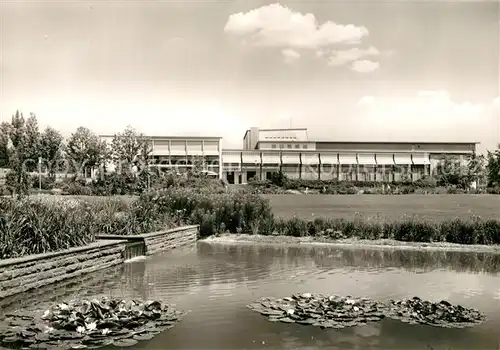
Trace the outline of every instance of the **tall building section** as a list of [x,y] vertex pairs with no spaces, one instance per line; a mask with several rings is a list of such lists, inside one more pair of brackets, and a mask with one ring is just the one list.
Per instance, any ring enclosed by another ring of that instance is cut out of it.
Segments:
[[246,183],[252,179],[266,180],[273,173],[281,171],[290,178],[350,181],[384,181],[417,180],[436,171],[439,163],[444,155],[454,156],[463,163],[476,151],[477,142],[450,143],[444,142],[348,142],[309,139],[306,128],[271,129],[250,128],[244,135],[242,150],[234,149],[222,151],[222,175],[228,182],[237,184]]

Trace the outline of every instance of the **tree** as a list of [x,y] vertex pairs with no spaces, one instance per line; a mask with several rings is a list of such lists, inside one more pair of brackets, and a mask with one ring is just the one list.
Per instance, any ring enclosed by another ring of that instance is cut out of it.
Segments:
[[2,122],[0,125],[0,168],[3,168],[8,167],[9,163],[9,156],[10,136],[9,138],[10,130],[10,123],[6,122]]
[[125,168],[130,172],[132,165],[137,165],[138,169],[141,170],[147,169],[149,163],[149,159],[152,152],[152,145],[151,140],[141,133],[137,132],[134,128],[128,125],[122,133],[115,134],[111,146],[111,150],[112,158],[117,167],[121,169]]
[[55,178],[56,170],[57,166],[57,162],[62,159],[63,154],[62,153],[63,143],[64,139],[60,132],[48,126],[41,135],[40,140],[40,156],[46,164],[48,170],[48,174],[50,178]]
[[66,147],[66,153],[72,169],[77,175],[80,174],[87,176],[89,170],[91,170],[105,162],[108,155],[107,144],[90,130],[84,127],[80,127],[68,139]]
[[467,168],[461,164],[460,160],[454,157],[450,156],[443,156],[438,167],[438,185],[443,186],[456,186],[464,188],[468,187],[470,183],[466,176],[468,172]]
[[26,169],[26,146],[28,137],[27,134],[25,120],[22,114],[17,110],[12,119],[10,126],[3,126],[4,131],[7,130],[8,139],[7,143],[8,162],[9,167],[12,173],[8,176],[10,186],[20,198],[21,197],[28,194],[29,188],[29,178]]
[[487,163],[486,167],[487,173],[487,186],[490,187],[498,186],[500,183],[500,148],[492,152],[488,150],[487,157]]
[[286,175],[280,169],[278,172],[270,174],[269,181],[274,185],[281,187],[285,187],[288,182],[288,179]]
[[140,172],[141,171],[147,170],[149,174],[149,171],[150,167],[149,166],[151,163],[151,155],[153,151],[153,148],[152,141],[144,136],[144,135],[140,134],[138,141],[140,144],[140,148],[136,163]]
[[40,151],[40,135],[38,123],[35,113],[31,113],[25,124],[26,133],[25,156],[25,163],[27,171],[31,172],[36,170],[38,166],[39,158],[41,156]]
[[485,159],[483,155],[478,155],[474,153],[469,160],[467,166],[467,172],[464,178],[466,182],[468,187],[475,182],[478,186],[484,181],[485,175]]
[[196,176],[200,176],[200,175],[204,169],[204,161],[202,156],[193,156],[191,159],[191,167],[189,173],[188,171],[188,175],[192,176],[192,175]]

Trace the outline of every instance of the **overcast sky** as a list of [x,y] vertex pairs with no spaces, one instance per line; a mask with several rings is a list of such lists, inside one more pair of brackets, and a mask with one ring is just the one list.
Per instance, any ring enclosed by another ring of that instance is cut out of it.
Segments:
[[142,132],[159,135],[202,134],[223,136],[225,147],[238,147],[247,127],[310,127],[310,136],[343,141],[481,141],[484,147],[492,147],[498,140],[500,102],[495,108],[494,100],[499,96],[500,36],[499,2],[385,1],[282,1],[278,3],[257,0],[195,1],[21,1],[2,0],[0,4],[1,28],[1,65],[0,120],[9,120],[16,109],[36,113],[42,126],[51,125],[68,134],[82,124],[99,133],[115,133],[130,124]]

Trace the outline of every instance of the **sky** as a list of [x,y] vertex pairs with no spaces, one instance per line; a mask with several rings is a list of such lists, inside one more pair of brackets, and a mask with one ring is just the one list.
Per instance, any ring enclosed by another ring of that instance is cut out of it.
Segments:
[[9,120],[16,110],[35,113],[42,128],[49,124],[67,135],[82,125],[98,133],[116,133],[131,125],[139,131],[152,135],[192,135],[223,136],[224,147],[239,147],[246,128],[308,127],[310,138],[343,141],[448,141],[481,142],[480,150],[493,148],[500,140],[500,6],[498,1],[339,1],[285,1],[275,2],[259,0],[109,1],[33,1],[1,0],[0,8],[0,121]]

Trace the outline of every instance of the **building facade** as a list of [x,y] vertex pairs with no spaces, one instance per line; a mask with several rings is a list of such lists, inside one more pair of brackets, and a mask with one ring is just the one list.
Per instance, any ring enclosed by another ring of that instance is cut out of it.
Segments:
[[[222,179],[222,167],[220,166],[222,159],[222,137],[208,137],[152,136],[146,136],[151,142],[152,149],[151,160],[152,166],[165,171],[171,171],[177,173],[183,173],[191,169],[195,166],[211,173],[215,174]],[[110,144],[114,136],[112,135],[100,135],[101,138]]]
[[349,181],[386,181],[415,180],[435,173],[441,160],[444,155],[453,156],[464,165],[476,151],[477,142],[448,143],[444,142],[347,142],[312,140],[308,138],[307,129],[265,129],[251,128],[245,133],[243,141],[244,149],[222,150],[222,176],[230,183],[246,183],[252,179],[264,180],[269,178],[270,174],[281,171],[290,178]]
[[[290,178],[305,179],[359,181],[386,181],[415,180],[435,173],[441,160],[444,155],[452,156],[465,165],[470,156],[476,152],[477,142],[419,142],[349,142],[310,140],[306,128],[272,129],[251,128],[243,135],[243,149],[222,149],[222,137],[149,136],[152,146],[152,162],[158,169],[182,173],[196,166],[234,184],[245,184],[252,179],[261,180],[269,179],[271,174],[281,171]],[[111,142],[113,135],[101,135],[107,142]]]

